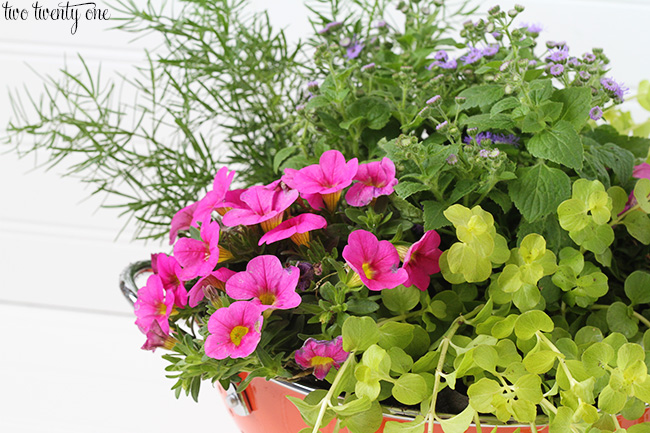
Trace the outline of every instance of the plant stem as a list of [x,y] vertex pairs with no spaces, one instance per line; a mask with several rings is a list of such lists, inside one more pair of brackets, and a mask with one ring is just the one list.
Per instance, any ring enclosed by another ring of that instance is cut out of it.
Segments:
[[334,391],[337,387],[340,381],[343,376],[343,374],[354,358],[356,352],[352,352],[338,371],[336,376],[328,391],[328,392],[321,402],[321,406],[319,412],[316,422],[312,431],[312,433],[317,433],[320,428],[328,405],[331,405],[330,401],[333,396]]
[[378,325],[384,323],[394,321],[400,321],[409,318],[421,315],[425,313],[427,309],[423,309],[415,311],[388,318],[385,318],[378,321]]
[[540,404],[550,411],[555,414],[557,413],[557,409],[548,399],[544,398],[543,398]]

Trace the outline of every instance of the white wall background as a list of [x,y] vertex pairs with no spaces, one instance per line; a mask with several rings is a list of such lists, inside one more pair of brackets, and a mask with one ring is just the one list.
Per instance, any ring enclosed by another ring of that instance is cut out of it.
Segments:
[[[205,385],[199,405],[186,398],[176,401],[169,389],[173,383],[164,377],[164,362],[155,354],[138,350],[144,339],[133,324],[132,310],[118,291],[117,276],[127,263],[145,258],[162,246],[131,243],[129,232],[114,240],[124,221],[117,218],[117,213],[98,209],[101,199],[84,200],[89,193],[78,180],[58,178],[58,167],[49,172],[34,170],[35,158],[17,159],[13,153],[3,154],[0,148],[0,328],[3,338],[0,351],[1,392],[0,397],[0,431],[21,433],[170,432],[183,428],[196,431],[237,432],[214,390]],[[75,36],[69,34],[69,22],[7,22],[0,17],[0,83],[8,89],[25,85],[36,91],[42,80],[34,73],[56,75],[65,61],[70,66],[77,64],[76,55],[80,52],[94,69],[101,64],[104,72],[129,74],[143,58],[143,47],[153,47],[154,41],[129,42],[131,36],[107,30],[112,24],[82,22]],[[650,56],[646,55],[650,40],[650,0],[518,0],[528,9],[521,20],[543,24],[546,39],[566,40],[574,53],[580,54],[595,45],[603,48],[612,61],[612,76],[633,88],[641,79],[650,78]],[[311,31],[306,19],[307,11],[300,0],[254,1],[254,8],[268,7],[275,26],[285,27],[292,40]],[[0,127],[5,128],[11,112],[5,90],[0,88]],[[33,1],[14,0],[14,4],[28,9]],[[41,0],[41,4],[53,7],[59,0]],[[99,6],[107,7],[105,1],[97,0]],[[502,3],[508,9],[512,2]]]

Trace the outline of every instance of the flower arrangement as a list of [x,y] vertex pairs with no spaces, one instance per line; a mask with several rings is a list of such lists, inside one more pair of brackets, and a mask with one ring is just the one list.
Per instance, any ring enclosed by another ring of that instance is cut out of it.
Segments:
[[[386,432],[431,432],[438,422],[445,433],[463,432],[487,413],[504,423],[513,419],[532,428],[549,423],[549,432],[644,432],[646,423],[623,429],[616,415],[636,421],[650,403],[650,308],[650,140],[623,132],[620,110],[628,88],[606,75],[609,61],[599,48],[575,57],[566,42],[538,43],[540,26],[519,24],[520,5],[506,11],[494,6],[483,18],[464,22],[458,35],[453,20],[466,15],[463,8],[451,14],[442,1],[412,1],[396,6],[404,15],[404,28],[388,25],[383,2],[355,2],[357,10],[344,12],[339,3],[331,0],[327,14],[317,7],[311,62],[301,63],[286,52],[279,57],[289,70],[271,85],[266,74],[253,76],[267,92],[250,90],[258,83],[243,83],[242,66],[217,48],[216,66],[232,73],[232,82],[216,85],[231,96],[218,97],[205,82],[200,88],[178,87],[189,107],[205,111],[209,95],[220,108],[233,108],[228,141],[234,145],[232,160],[248,188],[233,188],[236,172],[223,165],[212,179],[208,175],[220,165],[202,157],[205,149],[181,118],[177,123],[192,145],[179,151],[164,150],[198,175],[151,183],[166,194],[155,216],[172,221],[167,234],[174,253],[152,255],[153,274],[139,291],[135,306],[136,324],[147,335],[143,349],[164,348],[177,393],[197,394],[202,379],[243,388],[255,377],[312,380],[319,388],[304,400],[292,399],[313,433],[332,421],[354,433],[375,433],[382,420],[381,402],[415,407],[421,415],[407,423],[387,422]],[[170,34],[174,54],[198,60],[180,71],[187,78],[207,73],[195,49],[206,50],[205,27],[184,19],[166,28],[159,14],[139,12],[134,5],[131,14]],[[270,33],[255,43],[240,24],[242,63],[260,49],[265,62],[275,57],[278,40]],[[445,408],[438,396],[445,392],[458,396],[456,408]],[[151,157],[132,150],[129,156],[149,167]],[[232,15],[194,3],[194,12]],[[636,97],[649,106],[648,85]],[[166,71],[179,65],[167,58],[159,64]],[[305,83],[297,93],[290,89],[294,82]],[[113,154],[117,162],[124,147],[117,146]],[[143,221],[161,225],[149,215]],[[40,130],[14,127],[15,132]],[[212,189],[199,192],[212,180]]]

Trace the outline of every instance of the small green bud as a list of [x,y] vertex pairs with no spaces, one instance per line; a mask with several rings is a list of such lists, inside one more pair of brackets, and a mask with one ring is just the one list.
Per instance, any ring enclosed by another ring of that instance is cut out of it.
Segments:
[[489,14],[493,16],[497,15],[500,11],[500,6],[498,5],[494,5],[496,6],[491,7],[488,11]]
[[603,49],[601,48],[593,48],[592,50],[594,54],[599,55],[597,54],[601,54],[603,53]]
[[508,85],[506,85],[504,90],[505,94],[509,95],[513,93],[514,89],[513,88],[509,83]]
[[486,32],[490,33],[494,32],[495,28],[495,27],[494,23],[491,22],[487,24],[485,29],[486,31]]
[[515,9],[511,9],[507,12],[509,17],[514,18],[520,13]]
[[515,10],[520,13],[524,11],[525,9],[525,7],[521,5],[517,4],[515,4],[514,7]]

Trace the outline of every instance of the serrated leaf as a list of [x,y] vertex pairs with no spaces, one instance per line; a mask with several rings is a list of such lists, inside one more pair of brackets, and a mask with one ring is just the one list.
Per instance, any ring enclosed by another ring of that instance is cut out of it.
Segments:
[[430,190],[429,186],[423,184],[418,182],[411,182],[407,181],[405,182],[401,182],[394,186],[395,191],[401,198],[405,199],[418,192]]
[[498,129],[509,129],[515,126],[514,122],[510,115],[502,114],[497,114],[493,116],[489,114],[480,114],[465,118],[461,123],[469,128],[478,128],[479,131]]
[[434,201],[423,201],[424,231],[440,229],[439,228],[451,225],[451,222],[444,216],[443,211],[448,207],[445,203]]
[[568,121],[572,124],[576,131],[580,131],[589,118],[589,111],[592,106],[592,99],[591,90],[587,87],[569,87],[564,89],[556,90],[551,97],[551,100],[563,103],[562,111],[560,115],[560,120]]
[[519,175],[519,178],[509,183],[509,192],[513,202],[528,222],[535,221],[555,211],[560,204],[571,196],[571,181],[567,174],[561,170],[549,167],[544,164],[539,164],[523,171],[523,175]]
[[490,111],[490,115],[495,115],[501,113],[505,111],[511,110],[521,105],[521,103],[518,98],[514,97],[508,97],[499,101],[493,105]]
[[504,87],[500,85],[488,84],[486,85],[472,86],[462,91],[459,96],[466,98],[466,99],[461,108],[465,110],[481,106],[487,106],[492,104],[502,98],[505,93]]
[[573,169],[578,169],[582,168],[583,162],[583,146],[580,137],[572,125],[568,121],[561,120],[550,129],[533,136],[526,145],[527,149],[533,156],[546,159]]

